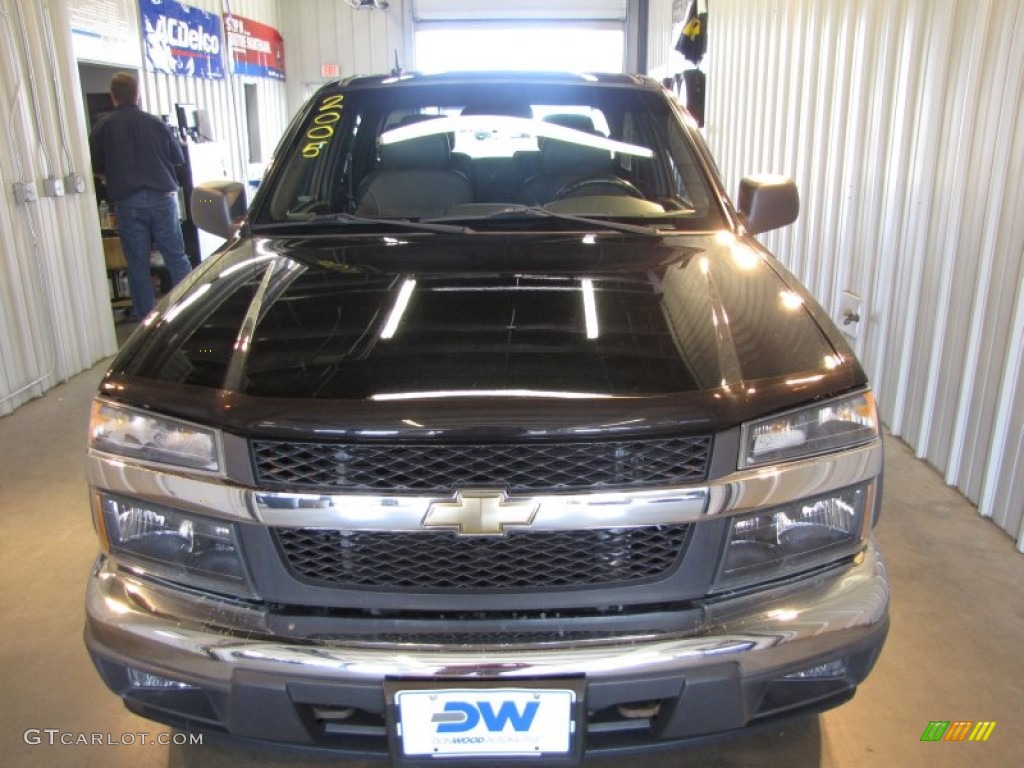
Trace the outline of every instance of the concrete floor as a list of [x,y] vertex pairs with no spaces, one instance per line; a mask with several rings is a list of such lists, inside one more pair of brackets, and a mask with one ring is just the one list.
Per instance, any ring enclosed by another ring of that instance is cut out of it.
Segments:
[[[888,439],[884,511],[877,534],[891,568],[893,584],[892,628],[880,661],[853,701],[822,716],[723,743],[663,752],[642,758],[592,759],[587,767],[752,766],[1018,766],[1024,732],[1024,556],[1015,553],[1011,539],[986,520],[897,440]],[[83,455],[89,404],[103,371],[102,364],[0,420],[0,502],[5,556],[0,567],[0,609],[7,628],[0,649],[0,673],[5,693],[0,700],[0,762],[9,766],[246,766],[338,765],[347,768],[380,767],[381,763],[345,762],[317,754],[258,747],[209,736],[198,746],[161,746],[143,743],[174,732],[128,713],[98,680],[82,644],[83,587],[97,548],[86,503]],[[997,721],[987,743],[921,743],[921,735],[930,720]],[[67,746],[57,743],[26,744],[27,729],[58,729],[65,739],[84,734],[111,734],[110,741],[137,743]]]

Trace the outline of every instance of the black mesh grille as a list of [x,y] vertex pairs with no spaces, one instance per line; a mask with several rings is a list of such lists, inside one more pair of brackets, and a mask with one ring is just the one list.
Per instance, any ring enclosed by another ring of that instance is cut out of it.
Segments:
[[621,529],[543,532],[514,532],[502,537],[461,537],[449,532],[384,533],[292,528],[274,528],[285,562],[294,575],[307,583],[338,587],[409,588],[448,590],[515,590],[618,585],[661,577],[672,571],[684,552],[691,526],[679,525]]
[[458,487],[490,485],[515,491],[636,487],[697,482],[706,480],[710,437],[688,437],[654,440],[583,443],[455,445],[388,444],[384,445],[253,441],[257,482],[264,488],[408,492],[450,492]]

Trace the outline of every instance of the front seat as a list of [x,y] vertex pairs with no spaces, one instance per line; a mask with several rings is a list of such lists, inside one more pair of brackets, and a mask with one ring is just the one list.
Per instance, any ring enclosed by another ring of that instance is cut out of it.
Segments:
[[451,152],[447,133],[438,133],[380,146],[381,169],[368,176],[361,185],[356,215],[409,218],[442,216],[453,206],[473,201],[473,193],[468,178],[451,167]]
[[[537,172],[523,182],[520,194],[521,201],[528,204],[543,204],[557,199],[563,191],[584,180],[621,182],[612,172],[611,153],[606,150],[551,138],[543,138],[540,143],[540,153]],[[568,114],[547,116],[543,120],[598,137],[603,137],[595,128],[591,119],[585,115]]]

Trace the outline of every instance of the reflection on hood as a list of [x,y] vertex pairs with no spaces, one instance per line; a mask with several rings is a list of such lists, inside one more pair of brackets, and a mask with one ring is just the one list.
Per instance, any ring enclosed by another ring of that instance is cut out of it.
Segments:
[[392,239],[343,248],[320,245],[314,240],[258,241],[223,255],[177,303],[193,302],[189,312],[178,314],[173,305],[157,318],[146,342],[126,349],[119,362],[126,373],[263,397],[375,400],[486,396],[564,398],[640,397],[721,389],[742,389],[748,381],[815,374],[838,366],[836,353],[802,303],[758,253],[743,245],[707,237],[678,238],[678,245],[616,237],[606,242],[561,236],[520,249],[513,238],[434,238],[426,245]]

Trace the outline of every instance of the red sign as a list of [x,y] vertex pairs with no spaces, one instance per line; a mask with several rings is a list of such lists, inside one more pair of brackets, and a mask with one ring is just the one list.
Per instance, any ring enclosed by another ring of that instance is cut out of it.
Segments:
[[224,21],[228,50],[234,73],[238,75],[285,79],[284,39],[275,28],[260,22],[231,14],[225,14]]

